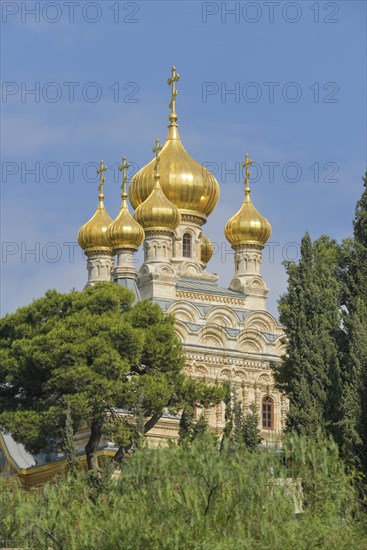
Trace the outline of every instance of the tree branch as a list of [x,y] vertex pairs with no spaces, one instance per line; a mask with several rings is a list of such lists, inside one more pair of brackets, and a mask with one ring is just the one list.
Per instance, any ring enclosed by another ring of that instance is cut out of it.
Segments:
[[[124,458],[126,454],[127,453],[131,450],[133,446],[132,442],[125,446],[120,446],[113,459],[115,463],[121,463]],[[145,434],[151,430],[157,423],[161,417],[162,416],[162,412],[155,412],[151,417],[145,424],[144,427],[144,434]]]

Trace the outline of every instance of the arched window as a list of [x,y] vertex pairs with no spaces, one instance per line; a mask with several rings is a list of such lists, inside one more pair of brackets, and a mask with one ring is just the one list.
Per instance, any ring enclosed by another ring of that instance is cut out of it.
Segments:
[[189,233],[185,233],[183,236],[183,256],[186,257],[191,257],[191,253],[192,241],[191,236]]
[[265,429],[273,429],[274,427],[274,402],[272,398],[268,396],[264,396],[262,400],[262,428]]

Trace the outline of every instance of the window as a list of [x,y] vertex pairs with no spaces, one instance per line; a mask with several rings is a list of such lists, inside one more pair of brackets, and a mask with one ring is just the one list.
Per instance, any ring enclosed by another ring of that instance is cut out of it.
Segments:
[[272,398],[268,396],[264,396],[262,400],[262,428],[265,429],[273,429],[274,425],[274,402]]
[[191,257],[191,245],[192,241],[191,239],[191,235],[187,233],[186,232],[183,236],[183,256],[186,257]]

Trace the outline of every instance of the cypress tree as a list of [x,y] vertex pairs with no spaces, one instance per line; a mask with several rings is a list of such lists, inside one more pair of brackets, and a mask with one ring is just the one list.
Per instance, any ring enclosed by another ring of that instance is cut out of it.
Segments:
[[249,410],[244,417],[243,422],[243,440],[246,447],[251,451],[255,451],[262,440],[260,433],[260,429],[258,428],[259,422],[259,418],[256,411],[256,407],[254,403],[250,403]]
[[345,334],[342,350],[342,373],[343,387],[339,412],[340,416],[339,435],[339,442],[342,456],[349,466],[362,469],[367,476],[367,407],[366,403],[367,389],[367,171],[363,179],[364,189],[361,199],[357,202],[354,223],[354,239],[343,241],[343,259],[341,267],[341,280],[343,284],[343,322]]
[[335,433],[337,419],[334,402],[340,392],[340,378],[337,340],[340,330],[339,283],[336,276],[338,261],[338,248],[335,242],[324,235],[313,243],[307,232],[302,240],[300,261],[296,263],[292,262],[285,262],[288,278],[288,292],[281,297],[279,304],[280,320],[285,327],[287,348],[287,353],[280,365],[273,365],[276,380],[279,388],[285,390],[290,400],[290,407],[287,422],[287,430],[310,436],[315,437],[320,429],[325,433]]

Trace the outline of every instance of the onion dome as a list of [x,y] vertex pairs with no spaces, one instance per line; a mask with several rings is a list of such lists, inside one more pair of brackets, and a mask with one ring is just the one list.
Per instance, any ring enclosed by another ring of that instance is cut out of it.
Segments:
[[130,213],[128,208],[126,188],[127,176],[126,171],[129,166],[125,157],[122,158],[123,164],[118,168],[123,172],[122,193],[121,195],[122,201],[119,213],[116,218],[111,224],[108,229],[108,237],[114,249],[132,249],[137,250],[144,240],[144,231],[140,224],[134,219]]
[[214,247],[209,238],[202,234],[201,241],[201,261],[205,264],[207,264],[213,255],[214,249]]
[[97,172],[100,176],[99,193],[99,203],[95,214],[80,229],[78,235],[78,241],[80,246],[84,251],[101,250],[112,251],[112,246],[107,233],[108,228],[112,222],[112,220],[105,209],[104,200],[103,185],[105,181],[103,174],[107,169],[102,160],[100,166]]
[[139,205],[134,214],[135,220],[147,231],[173,231],[177,228],[181,221],[181,216],[179,211],[175,205],[167,198],[160,185],[160,176],[158,173],[158,166],[160,159],[157,155],[162,148],[157,138],[156,147],[152,150],[156,153],[155,166],[155,185],[148,197],[143,203]]
[[245,199],[240,209],[227,223],[225,227],[225,236],[232,246],[247,244],[257,245],[263,247],[270,237],[272,231],[271,226],[267,219],[258,212],[251,201],[250,194],[249,180],[250,172],[248,168],[252,162],[246,153],[246,162],[242,164],[246,167],[245,190]]
[[[178,117],[175,110],[175,99],[177,95],[175,84],[180,77],[172,66],[172,77],[167,81],[172,87],[172,95],[170,104],[171,112],[169,116],[170,123],[166,142],[160,154],[160,164],[161,186],[167,198],[184,214],[197,216],[206,221],[206,217],[213,211],[218,201],[220,193],[219,184],[213,175],[204,167],[193,159],[186,151],[179,137],[177,121]],[[130,182],[129,191],[129,197],[132,205],[135,209],[146,200],[155,185],[154,172],[155,161],[153,158],[147,165],[140,169]]]

